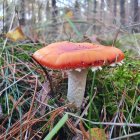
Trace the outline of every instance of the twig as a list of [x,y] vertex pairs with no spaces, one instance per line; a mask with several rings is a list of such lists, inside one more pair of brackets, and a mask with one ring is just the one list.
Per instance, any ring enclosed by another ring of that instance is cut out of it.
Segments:
[[90,123],[96,125],[110,125],[121,126],[125,126],[136,127],[140,127],[140,124],[134,123],[119,123],[105,122],[97,122],[91,121],[87,119],[81,117],[69,112],[64,112],[67,113],[71,116],[78,118],[82,120]]
[[125,138],[128,138],[133,136],[140,135],[140,132],[136,132],[136,133],[129,134],[124,136],[122,136],[115,138],[109,140],[121,140]]
[[45,68],[35,59],[31,56],[31,58],[34,60],[33,63],[34,61],[38,63],[36,64],[40,64],[39,65],[42,69],[46,75],[47,77],[47,81],[48,79],[50,86],[51,94],[54,98],[54,92],[52,82],[52,80],[49,74]]
[[[35,98],[35,96],[37,89],[37,76],[36,78],[36,83],[34,92],[32,102],[28,113],[27,120],[27,122],[30,118],[31,113],[33,106]],[[29,126],[28,124],[27,129],[25,136],[25,139],[27,139],[28,132]]]
[[30,72],[28,73],[22,77],[21,78],[10,85],[2,90],[1,92],[0,90],[0,97],[4,92],[6,90],[17,83],[30,74],[32,73]]
[[114,37],[112,46],[114,46],[114,45],[116,42],[118,36],[120,32],[120,27],[116,33],[115,38]]
[[[9,32],[12,28],[12,27],[14,21],[15,15],[15,11],[14,11],[10,25],[9,30]],[[0,54],[0,57],[2,57],[3,52],[5,48],[7,41],[8,40],[6,36],[5,42],[4,40],[4,44],[2,50]]]
[[89,136],[86,132],[84,127],[82,123],[82,122],[81,120],[79,126],[81,131],[82,131],[83,136],[88,140],[89,138]]
[[[114,119],[113,123],[115,123],[118,117],[120,108],[122,105],[125,98],[125,95],[123,93],[122,98],[120,102],[117,110],[116,115]],[[110,132],[110,139],[111,137],[114,129],[114,125],[113,125]]]
[[[93,100],[95,97],[97,93],[97,90],[96,90],[93,96],[88,104],[85,109],[80,116],[82,118],[85,114],[85,112],[87,112],[90,106],[93,101]],[[81,119],[79,119],[75,122],[75,126],[77,126]]]

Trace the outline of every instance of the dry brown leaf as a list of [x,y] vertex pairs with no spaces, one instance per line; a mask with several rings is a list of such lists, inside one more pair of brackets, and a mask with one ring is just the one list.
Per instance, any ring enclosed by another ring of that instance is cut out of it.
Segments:
[[74,11],[69,10],[66,14],[66,16],[70,19],[72,19],[74,15],[73,12]]
[[[74,32],[73,31],[73,30],[71,26],[67,21],[66,24],[65,22],[63,28],[64,26],[64,32],[69,35]],[[65,15],[68,19],[72,20],[74,17],[73,11],[69,9],[68,9]]]
[[86,131],[83,125],[82,121],[81,120],[79,126],[82,133],[84,137],[84,139],[87,139],[85,140],[89,139],[89,135]]
[[[48,94],[50,91],[50,85],[48,81],[46,81],[46,82],[42,84],[42,88],[37,94],[38,97],[40,101],[44,103],[48,103],[48,99],[50,98]],[[40,114],[42,115],[46,114],[45,113],[46,106],[42,104],[39,105],[41,105],[40,110]]]
[[91,134],[91,139],[92,140],[107,140],[107,137],[105,133],[104,129],[98,128],[92,128],[91,131],[91,133],[89,131],[87,132],[89,136],[89,139]]
[[14,42],[22,40],[25,40],[26,38],[26,37],[23,32],[20,26],[17,27],[9,31],[6,35],[6,37]]

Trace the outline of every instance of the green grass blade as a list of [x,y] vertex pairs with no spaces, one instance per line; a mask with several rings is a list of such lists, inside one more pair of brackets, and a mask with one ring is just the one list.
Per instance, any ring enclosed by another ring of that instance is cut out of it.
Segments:
[[[94,86],[95,78],[96,72],[93,73],[92,83],[89,96],[90,100],[92,99]],[[92,109],[93,109],[91,104],[89,108],[88,119],[91,120],[92,118]],[[91,124],[89,122],[89,130],[91,128]]]
[[134,110],[138,104],[138,103],[140,100],[140,95],[136,100],[134,104],[131,109],[130,113],[127,119],[127,121],[131,121],[130,120],[133,115],[132,114]]
[[44,139],[45,140],[51,140],[53,137],[65,123],[68,119],[68,114],[65,114],[55,126],[50,132]]
[[77,34],[81,39],[82,35],[78,30],[74,24],[70,19],[69,17],[65,15],[65,18],[68,22],[76,34]]

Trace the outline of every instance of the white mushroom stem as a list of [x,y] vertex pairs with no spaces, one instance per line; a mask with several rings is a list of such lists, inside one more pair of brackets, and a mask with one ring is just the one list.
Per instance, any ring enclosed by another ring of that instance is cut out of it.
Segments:
[[69,101],[73,103],[74,102],[77,108],[80,108],[81,105],[83,100],[85,91],[86,81],[88,71],[87,69],[83,69],[85,70],[77,71],[73,70],[68,72],[68,92],[67,97]]

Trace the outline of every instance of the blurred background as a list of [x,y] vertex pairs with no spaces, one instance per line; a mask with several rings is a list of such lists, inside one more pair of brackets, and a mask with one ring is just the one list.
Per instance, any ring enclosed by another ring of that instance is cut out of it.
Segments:
[[[100,132],[106,137],[114,140],[118,139],[119,140],[124,138],[129,139],[129,136],[134,136],[136,140],[140,140],[140,46],[140,0],[0,0],[0,140],[23,139],[38,140],[43,139],[63,116],[67,107],[67,112],[74,112],[68,104],[66,97],[68,80],[66,73],[59,71],[47,69],[44,69],[37,64],[31,57],[34,52],[44,46],[54,42],[66,40],[76,42],[81,42],[85,41],[105,45],[112,45],[122,50],[125,54],[124,65],[112,68],[110,67],[106,67],[96,73],[93,73],[89,70],[87,81],[86,92],[85,98],[87,102],[92,101],[91,104],[85,105],[87,110],[83,111],[85,116],[79,120],[83,120],[83,127],[80,128],[74,125],[77,119],[74,115],[69,117],[70,119],[56,135],[54,140],[75,140],[84,135],[89,130],[92,128],[102,128],[99,132],[100,136],[103,137]],[[54,93],[52,93],[49,84],[53,86]],[[96,134],[97,140],[101,140],[101,138]],[[53,79],[50,81],[46,73]]]
[[124,33],[138,33],[140,30],[140,0],[5,0],[1,0],[0,5],[0,25],[1,33],[7,33],[11,24],[12,28],[21,25],[23,29],[25,34],[29,36],[35,40],[39,37],[43,40],[51,41],[64,40],[77,40],[82,39],[83,35],[92,36],[93,34],[104,38],[107,37],[115,38],[115,34],[119,31],[119,34]]

